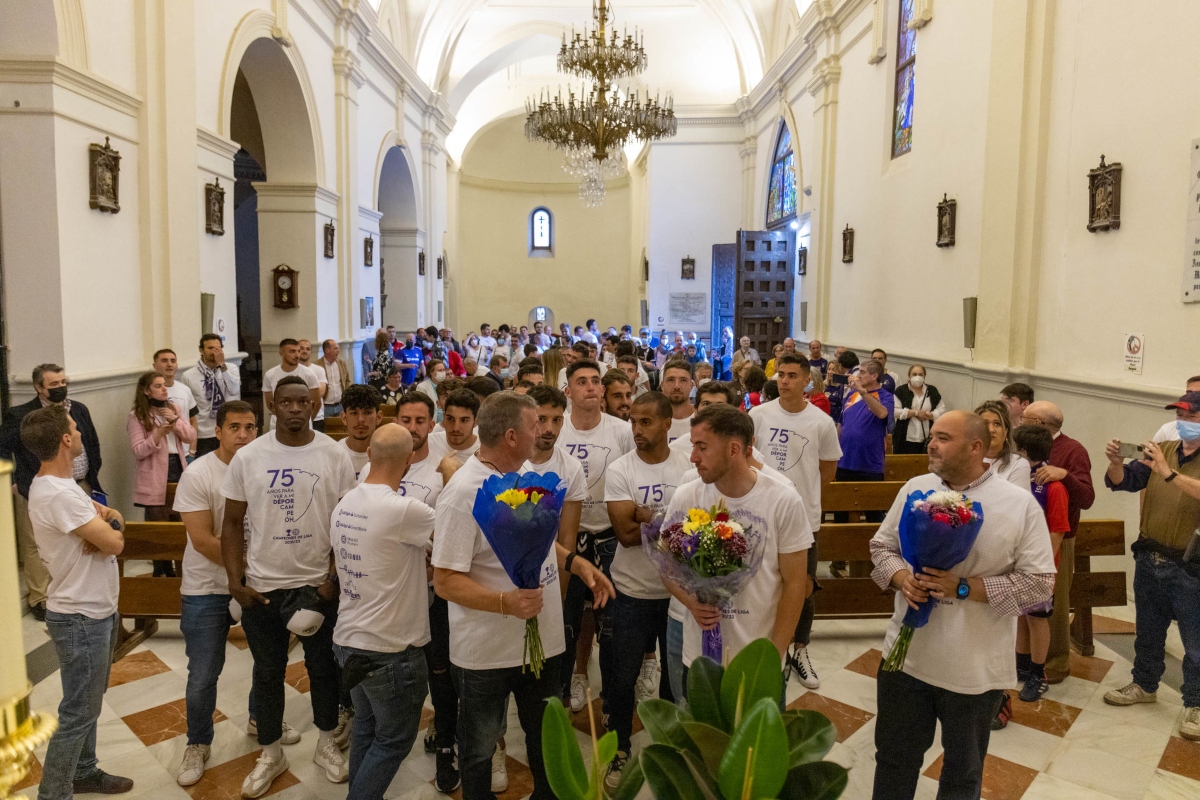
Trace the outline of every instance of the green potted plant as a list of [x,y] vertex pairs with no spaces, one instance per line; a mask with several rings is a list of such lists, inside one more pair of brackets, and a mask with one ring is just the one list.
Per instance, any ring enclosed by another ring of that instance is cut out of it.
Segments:
[[[632,800],[646,782],[657,800],[758,800],[765,797],[786,800],[831,800],[840,796],[848,783],[847,769],[823,759],[837,739],[833,725],[824,715],[808,710],[779,710],[784,687],[778,650],[766,637],[750,644],[735,657],[726,670],[708,658],[695,659],[688,673],[688,711],[658,698],[640,703],[637,714],[654,741],[629,760],[611,800]],[[592,768],[586,769],[568,714],[558,698],[549,699],[542,726],[543,754],[548,781],[559,800],[606,800],[605,770],[617,751],[616,733],[610,731],[597,740],[592,719]]]

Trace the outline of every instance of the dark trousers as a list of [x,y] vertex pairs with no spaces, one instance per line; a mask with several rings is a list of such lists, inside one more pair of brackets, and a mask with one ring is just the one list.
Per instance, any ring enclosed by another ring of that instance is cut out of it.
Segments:
[[542,754],[541,728],[546,699],[560,688],[559,665],[569,668],[573,652],[569,651],[562,657],[549,658],[545,663],[540,678],[535,678],[531,670],[518,667],[484,670],[467,670],[454,666],[452,672],[460,701],[460,740],[459,759],[463,800],[495,800],[491,788],[491,758],[503,728],[509,693],[514,696],[521,727],[525,734],[526,754],[534,782],[532,800],[552,800],[555,796],[547,781]]
[[943,762],[937,800],[977,800],[981,793],[984,762],[991,732],[990,724],[998,710],[1004,693],[1000,690],[992,690],[976,695],[966,695],[935,687],[901,672],[884,672],[882,663],[877,675],[876,765],[873,800],[910,800],[914,796],[925,753],[933,743],[937,722],[942,725]]
[[[835,482],[883,482],[885,473],[880,472],[876,473],[843,468],[839,466],[835,473]],[[886,512],[880,511],[870,511],[864,513],[865,521],[878,523],[883,521]],[[834,512],[834,522],[845,523],[849,521],[848,512]]]
[[218,439],[215,437],[198,438],[195,453],[197,457],[205,455],[218,449],[219,445]]
[[[285,589],[262,593],[271,602],[265,605],[257,603],[243,610],[242,623],[253,659],[253,688],[259,745],[269,745],[281,739],[284,710],[284,679],[287,666],[290,635],[285,620],[279,611],[291,590]],[[305,665],[310,681],[310,694],[316,728],[324,731],[332,731],[338,723],[340,683],[340,670],[333,653],[332,634],[337,618],[337,601],[322,601],[315,609],[324,615],[324,621],[316,633],[300,639],[305,655]]]
[[672,701],[666,655],[666,639],[669,599],[639,599],[627,596],[618,591],[610,614],[612,633],[611,685],[606,685],[606,704],[610,717],[610,727],[616,730],[618,738],[618,750],[629,753],[637,684],[645,653],[653,649],[657,640],[661,650],[662,677],[660,681],[660,698]]
[[429,609],[431,640],[423,647],[428,676],[429,692],[434,710],[434,723],[436,735],[436,746],[440,749],[453,748],[457,739],[458,695],[451,672],[449,641],[448,602],[436,594]]
[[1133,679],[1145,692],[1155,692],[1165,669],[1165,642],[1171,621],[1176,620],[1184,648],[1182,696],[1184,707],[1200,707],[1200,580],[1186,572],[1181,561],[1149,552],[1140,552],[1135,557],[1134,591],[1137,598],[1136,615],[1137,631],[1134,643],[1135,656],[1132,672]]
[[325,418],[320,420],[314,420],[312,423],[312,428],[317,431],[324,432],[325,428]]
[[[577,576],[571,575],[563,608],[567,664],[562,669],[562,696],[569,696],[574,661],[585,605],[591,601],[592,593]],[[602,608],[592,608],[597,641],[599,645],[599,663],[602,686],[602,697],[610,684],[612,664],[612,627],[610,619],[611,603]],[[611,580],[611,565],[618,545],[614,533],[609,529],[601,534],[602,538],[598,540],[589,535],[584,545],[579,549],[582,556],[586,557]],[[580,531],[580,539],[584,540],[585,533]]]
[[815,596],[820,587],[816,580],[818,556],[815,546],[808,551],[807,564],[807,573],[813,585],[813,592],[805,598],[801,615],[798,620],[794,635],[793,642],[807,646],[811,639],[811,632],[815,614]]

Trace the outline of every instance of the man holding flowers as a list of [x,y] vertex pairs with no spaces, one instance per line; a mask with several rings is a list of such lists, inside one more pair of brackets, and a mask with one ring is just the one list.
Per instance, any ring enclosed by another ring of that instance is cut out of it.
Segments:
[[[930,473],[907,481],[871,542],[874,580],[882,587],[897,589],[896,608],[882,650],[889,653],[899,636],[906,613],[929,601],[937,603],[926,625],[910,632],[911,642],[898,671],[879,670],[877,683],[876,764],[874,799],[913,797],[926,749],[932,744],[937,722],[941,723],[944,754],[939,797],[979,797],[992,720],[1007,688],[1015,683],[1015,617],[1048,601],[1053,593],[1055,565],[1044,515],[1032,494],[996,477],[983,460],[989,448],[989,429],[981,416],[953,410],[934,422],[928,449]],[[979,504],[983,520],[966,560],[948,570],[927,567],[915,575],[901,553],[901,516],[923,512],[912,505],[947,505]]]

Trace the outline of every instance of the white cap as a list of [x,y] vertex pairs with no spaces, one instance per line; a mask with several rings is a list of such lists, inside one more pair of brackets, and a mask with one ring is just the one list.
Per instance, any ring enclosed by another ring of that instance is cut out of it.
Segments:
[[235,623],[239,623],[241,620],[243,611],[242,607],[235,598],[231,598],[228,609],[230,615]]
[[317,632],[323,623],[324,615],[312,609],[300,609],[293,614],[287,625],[289,631],[303,637],[309,636]]

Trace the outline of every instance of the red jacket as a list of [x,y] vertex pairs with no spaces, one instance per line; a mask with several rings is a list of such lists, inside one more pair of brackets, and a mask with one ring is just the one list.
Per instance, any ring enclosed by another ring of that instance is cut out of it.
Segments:
[[1090,458],[1083,444],[1061,433],[1054,438],[1048,464],[1064,469],[1069,473],[1062,479],[1062,483],[1068,494],[1070,531],[1066,538],[1073,538],[1077,533],[1081,510],[1089,509],[1093,505],[1095,498],[1095,492],[1092,480]]

